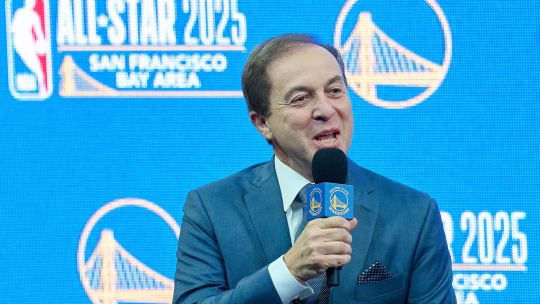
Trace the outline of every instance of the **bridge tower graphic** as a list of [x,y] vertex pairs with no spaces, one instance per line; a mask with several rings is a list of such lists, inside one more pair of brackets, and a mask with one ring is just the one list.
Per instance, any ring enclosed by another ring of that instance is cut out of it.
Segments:
[[59,72],[62,78],[60,85],[60,89],[59,94],[64,97],[69,96],[77,96],[81,97],[88,96],[115,96],[115,90],[97,81],[84,72],[74,61],[70,55],[66,55],[63,59]]
[[[341,47],[337,46],[342,54],[347,78],[351,89],[365,100],[375,105],[387,108],[403,108],[417,104],[429,96],[432,92],[436,90],[444,78],[448,69],[451,50],[447,50],[443,64],[437,64],[414,53],[398,43],[382,31],[372,20],[371,12],[361,12],[350,35]],[[377,85],[412,87],[426,87],[424,93],[405,101],[392,101],[384,100],[378,96]],[[450,36],[445,31],[445,40]],[[449,42],[445,41],[447,49]],[[448,26],[442,26],[446,30]]]
[[113,231],[106,229],[102,231],[100,239],[94,251],[84,267],[85,271],[84,275],[88,281],[91,290],[89,295],[94,303],[113,304],[120,302],[126,302],[169,303],[172,298],[174,284],[173,281],[159,274],[139,261],[126,251],[114,238]]
[[140,261],[132,255],[115,239],[113,229],[101,229],[99,239],[89,257],[85,260],[86,244],[91,232],[100,219],[112,210],[128,206],[144,208],[153,212],[159,216],[170,226],[178,239],[180,228],[174,219],[162,208],[150,202],[140,199],[130,198],[116,200],[108,203],[95,212],[86,225],[81,236],[77,255],[79,275],[85,291],[92,302],[102,304],[133,303],[171,303],[174,287],[174,281],[158,273]]
[[347,209],[347,204],[340,200],[337,196],[338,195],[334,195],[331,199],[330,202],[331,206],[336,210],[344,210],[346,207]]

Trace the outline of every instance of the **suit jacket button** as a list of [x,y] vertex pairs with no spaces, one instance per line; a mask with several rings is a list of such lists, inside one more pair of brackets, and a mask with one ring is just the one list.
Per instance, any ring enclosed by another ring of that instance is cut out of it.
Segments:
[[293,304],[299,304],[300,302],[300,298],[297,296],[293,298],[290,303]]

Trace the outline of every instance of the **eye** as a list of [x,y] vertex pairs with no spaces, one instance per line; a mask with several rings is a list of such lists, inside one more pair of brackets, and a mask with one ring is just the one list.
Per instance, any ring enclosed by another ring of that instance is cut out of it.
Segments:
[[330,93],[334,95],[338,95],[342,93],[343,92],[342,88],[338,87],[334,88],[332,88],[329,90],[329,94]]
[[308,100],[310,96],[306,94],[301,94],[303,95],[298,95],[292,98],[292,101],[291,99],[290,104],[297,104],[302,103]]

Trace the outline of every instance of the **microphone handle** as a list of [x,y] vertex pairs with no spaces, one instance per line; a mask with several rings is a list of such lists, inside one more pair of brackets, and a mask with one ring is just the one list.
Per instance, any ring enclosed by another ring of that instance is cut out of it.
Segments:
[[341,285],[340,284],[340,271],[342,268],[343,267],[339,266],[336,268],[331,268],[327,269],[326,273],[327,277],[327,281],[326,282],[327,286],[332,287]]

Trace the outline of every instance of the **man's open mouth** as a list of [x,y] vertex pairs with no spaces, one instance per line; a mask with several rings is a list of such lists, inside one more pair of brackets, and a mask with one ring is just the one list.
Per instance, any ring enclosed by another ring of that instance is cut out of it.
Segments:
[[323,144],[330,144],[336,141],[339,131],[337,130],[328,130],[330,131],[325,131],[319,134],[314,137],[315,139],[316,140]]

